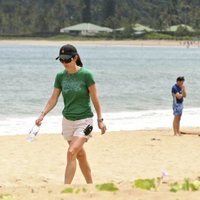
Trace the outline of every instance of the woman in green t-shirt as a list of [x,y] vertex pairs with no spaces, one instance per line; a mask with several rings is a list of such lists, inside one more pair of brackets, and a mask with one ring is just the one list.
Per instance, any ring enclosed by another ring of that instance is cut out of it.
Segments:
[[97,122],[102,134],[106,133],[106,127],[103,121],[101,110],[94,79],[90,71],[84,68],[79,55],[75,47],[71,45],[67,44],[60,48],[59,56],[55,59],[59,59],[65,68],[63,72],[58,73],[55,79],[54,88],[52,95],[43,111],[40,115],[36,121],[36,125],[41,125],[42,121],[47,114],[47,113],[51,111],[57,103],[59,97],[62,92],[64,103],[62,127],[62,133],[64,138],[68,141],[69,145],[67,156],[67,164],[65,174],[65,184],[71,184],[76,170],[76,158],[79,162],[79,165],[87,183],[92,183],[92,179],[90,167],[88,163],[86,153],[84,149],[84,144],[91,136],[92,127],[93,121],[92,119],[93,115],[90,104],[90,98],[91,98],[97,114]]

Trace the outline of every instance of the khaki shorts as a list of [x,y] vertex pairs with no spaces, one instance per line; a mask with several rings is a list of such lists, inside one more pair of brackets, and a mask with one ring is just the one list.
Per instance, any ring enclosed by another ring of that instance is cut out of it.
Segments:
[[93,126],[93,118],[89,118],[73,121],[67,119],[63,117],[62,124],[62,134],[64,138],[68,141],[70,141],[74,138],[72,137],[82,137],[87,139],[88,140],[91,136],[92,138],[91,132],[90,134],[86,136],[84,132],[84,129],[89,125]]

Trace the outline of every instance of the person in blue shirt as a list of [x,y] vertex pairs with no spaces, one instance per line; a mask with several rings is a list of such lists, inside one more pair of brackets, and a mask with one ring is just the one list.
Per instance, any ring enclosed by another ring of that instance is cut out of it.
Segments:
[[185,78],[183,77],[178,77],[176,81],[176,84],[172,86],[173,105],[173,115],[174,113],[173,128],[174,134],[175,136],[178,135],[180,136],[181,135],[180,130],[180,122],[183,110],[183,101],[186,96],[186,91],[184,81],[185,83]]

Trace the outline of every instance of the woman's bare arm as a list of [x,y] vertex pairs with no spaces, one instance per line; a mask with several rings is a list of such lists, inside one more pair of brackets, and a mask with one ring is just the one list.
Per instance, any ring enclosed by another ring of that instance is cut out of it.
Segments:
[[97,114],[98,127],[101,129],[102,134],[104,134],[106,131],[106,127],[104,123],[103,122],[102,120],[101,122],[102,116],[101,108],[99,100],[97,93],[96,85],[94,84],[90,86],[89,89],[90,95],[94,106]]
[[54,88],[53,92],[44,109],[41,113],[41,114],[38,118],[35,123],[38,125],[41,125],[41,123],[45,116],[46,115],[54,108],[57,103],[59,97],[61,92],[61,90],[57,88]]

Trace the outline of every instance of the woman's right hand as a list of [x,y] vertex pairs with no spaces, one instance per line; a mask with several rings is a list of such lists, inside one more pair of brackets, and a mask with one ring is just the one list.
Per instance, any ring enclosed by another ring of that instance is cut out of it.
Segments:
[[35,122],[36,125],[39,126],[40,126],[44,118],[44,115],[42,113]]

